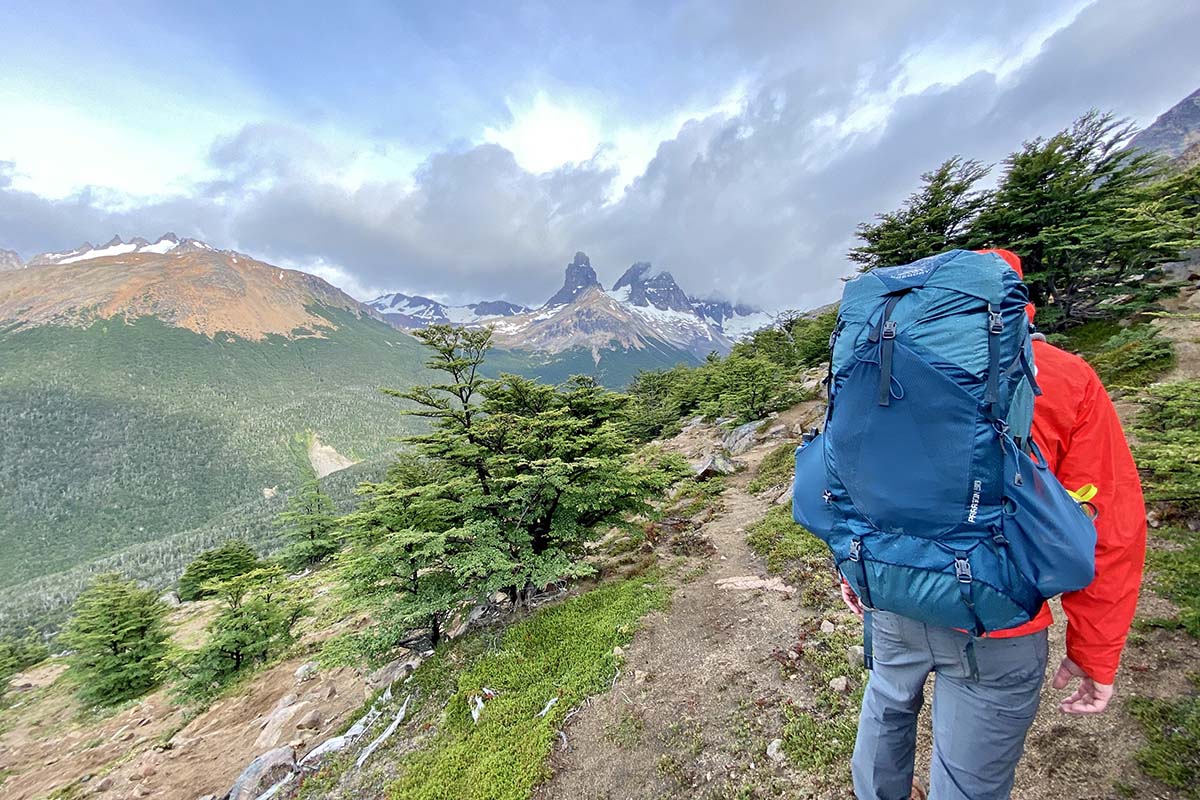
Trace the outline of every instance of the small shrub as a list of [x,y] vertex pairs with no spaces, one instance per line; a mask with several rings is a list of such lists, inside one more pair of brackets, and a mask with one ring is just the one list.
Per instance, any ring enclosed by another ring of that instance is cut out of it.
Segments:
[[1134,697],[1128,705],[1129,712],[1141,725],[1147,744],[1136,753],[1135,758],[1145,773],[1171,787],[1183,791],[1187,798],[1200,798],[1200,694],[1193,693],[1180,699],[1165,700]]
[[46,659],[49,655],[49,649],[37,633],[32,631],[22,637],[8,636],[0,637],[0,698],[4,693],[11,676]]
[[1139,401],[1142,407],[1134,426],[1137,443],[1133,452],[1143,475],[1147,499],[1164,503],[1174,510],[1186,516],[1200,507],[1200,380],[1190,380],[1149,387]]
[[1175,364],[1175,354],[1173,342],[1160,334],[1157,328],[1149,324],[1137,324],[1125,328],[1105,341],[1093,355],[1086,356],[1106,385],[1128,385],[1141,386],[1149,384],[1170,370]]
[[139,696],[158,685],[162,677],[162,665],[167,652],[166,607],[158,598],[154,590],[142,588],[116,574],[98,576],[76,601],[70,619],[61,635],[62,642],[73,651],[69,661],[71,678],[78,683],[80,700],[90,704],[111,705]]
[[253,668],[279,656],[294,640],[293,629],[298,620],[309,612],[308,606],[299,598],[297,587],[285,579],[278,566],[243,574],[214,586],[223,608],[207,627],[207,639],[200,649],[184,654],[177,667],[184,677],[176,691],[180,698],[206,700]]

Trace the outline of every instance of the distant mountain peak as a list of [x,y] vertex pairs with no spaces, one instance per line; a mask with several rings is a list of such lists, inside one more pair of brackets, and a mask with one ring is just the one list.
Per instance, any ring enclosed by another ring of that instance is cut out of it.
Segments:
[[12,271],[23,268],[24,263],[18,254],[13,250],[0,249],[0,272]]
[[180,255],[191,252],[213,251],[212,247],[200,240],[189,238],[180,239],[173,233],[166,233],[153,242],[141,237],[135,237],[127,242],[119,235],[115,235],[104,245],[97,247],[89,242],[85,242],[72,251],[40,254],[29,260],[28,266],[43,266],[71,264],[94,259],[135,254],[155,254],[159,255],[170,253]]
[[1180,157],[1191,147],[1200,141],[1200,89],[1197,90],[1166,111],[1130,141],[1130,147],[1157,153],[1172,159]]
[[652,306],[660,310],[670,310],[688,312],[692,310],[689,298],[676,282],[670,272],[664,270],[654,271],[650,262],[636,262],[627,269],[613,286],[611,294],[619,300],[641,307]]
[[609,291],[605,291],[587,255],[580,250],[566,266],[563,286],[537,310],[501,301],[486,301],[463,306],[450,306],[422,297],[391,292],[366,304],[395,327],[411,330],[437,323],[471,326],[489,325],[495,328],[497,345],[511,349],[555,353],[582,346],[596,354],[606,350],[652,349],[661,346],[702,359],[712,351],[727,352],[736,340],[773,323],[773,317],[759,309],[722,300],[696,300],[688,296],[669,272],[644,261],[635,262],[624,272]]
[[601,285],[587,255],[581,251],[575,253],[573,261],[566,266],[564,284],[542,307],[547,309],[571,303],[586,289],[593,287],[603,290]]

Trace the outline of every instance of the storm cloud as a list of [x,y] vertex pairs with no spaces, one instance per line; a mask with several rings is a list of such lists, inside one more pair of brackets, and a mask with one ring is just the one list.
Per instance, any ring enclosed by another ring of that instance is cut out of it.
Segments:
[[[167,229],[322,274],[360,294],[393,289],[467,301],[488,297],[537,305],[553,292],[572,253],[584,249],[607,285],[633,261],[648,260],[671,271],[689,293],[738,299],[771,308],[812,306],[835,296],[856,224],[894,206],[913,189],[919,175],[955,153],[993,163],[1031,137],[1051,134],[1093,107],[1147,122],[1200,85],[1193,33],[1200,28],[1200,7],[1189,3],[1102,0],[1084,5],[915,3],[807,8],[797,3],[726,4],[685,3],[650,23],[631,7],[622,25],[606,22],[604,35],[629,39],[611,55],[652,59],[641,32],[662,52],[661,60],[569,72],[557,50],[545,57],[554,70],[547,85],[576,86],[580,96],[625,107],[631,119],[647,120],[671,92],[700,108],[715,103],[712,87],[743,83],[738,104],[686,119],[662,142],[633,182],[622,188],[605,141],[590,158],[534,174],[502,145],[463,138],[428,150],[409,175],[348,179],[362,149],[333,147],[301,121],[253,121],[209,143],[206,176],[182,190],[146,200],[95,187],[52,199],[13,185],[21,166],[0,153],[0,245],[27,255],[121,235],[153,236]],[[596,34],[578,54],[592,61],[610,58]],[[586,20],[542,21],[539,32]]]

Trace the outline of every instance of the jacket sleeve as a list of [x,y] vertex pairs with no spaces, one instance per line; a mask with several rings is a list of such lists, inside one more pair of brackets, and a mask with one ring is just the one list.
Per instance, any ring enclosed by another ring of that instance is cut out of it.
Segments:
[[1097,539],[1094,580],[1087,588],[1062,596],[1062,604],[1068,619],[1066,646],[1068,656],[1096,682],[1112,684],[1135,612],[1142,578],[1146,547],[1146,514],[1139,476],[1115,409],[1098,377],[1092,372],[1070,438],[1056,471],[1061,483],[1073,490],[1091,482],[1099,489],[1095,498]]

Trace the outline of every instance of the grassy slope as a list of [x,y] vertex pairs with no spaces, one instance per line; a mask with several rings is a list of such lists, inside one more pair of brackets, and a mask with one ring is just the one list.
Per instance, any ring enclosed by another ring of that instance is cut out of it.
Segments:
[[379,386],[405,386],[424,379],[423,356],[416,341],[376,321],[322,309],[339,328],[324,338],[271,338],[257,343],[222,335],[213,339],[145,317],[129,324],[109,319],[84,329],[48,326],[0,333],[0,473],[8,478],[0,485],[0,587],[61,570],[96,557],[200,527],[232,507],[261,500],[263,487],[292,486],[310,473],[305,454],[311,431],[343,454],[360,459],[376,458],[395,448],[393,438],[408,432],[414,423],[398,415],[398,402],[379,393]]

